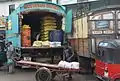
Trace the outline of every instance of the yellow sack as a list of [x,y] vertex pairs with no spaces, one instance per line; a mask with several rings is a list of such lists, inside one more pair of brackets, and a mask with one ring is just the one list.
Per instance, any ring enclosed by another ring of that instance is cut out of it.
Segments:
[[45,23],[55,23],[57,21],[55,20],[43,20],[42,24]]
[[44,26],[45,30],[47,28],[57,28],[57,26]]
[[47,16],[46,16],[42,19],[53,19],[51,20],[57,19],[55,17]]
[[49,32],[44,29],[40,31],[41,33],[45,32]]
[[55,28],[45,28],[44,31],[46,32],[52,29],[57,29]]
[[23,29],[26,28],[30,28],[29,25],[23,25],[22,29],[23,27]]
[[57,29],[47,29],[44,31],[50,31],[55,30]]
[[41,41],[48,41],[50,39],[44,39]]
[[41,25],[46,26],[51,26],[49,25],[54,26],[57,24],[55,23],[44,23]]
[[45,41],[41,43],[43,44],[41,45],[49,46],[50,44],[50,42],[49,41]]
[[43,37],[45,38],[41,38],[44,39],[49,39],[49,37]]
[[43,38],[43,39],[48,38],[50,37],[48,35],[44,35]]
[[42,41],[34,41],[33,44],[34,47],[41,47],[42,45]]
[[49,35],[43,35],[42,34],[41,39],[49,38]]

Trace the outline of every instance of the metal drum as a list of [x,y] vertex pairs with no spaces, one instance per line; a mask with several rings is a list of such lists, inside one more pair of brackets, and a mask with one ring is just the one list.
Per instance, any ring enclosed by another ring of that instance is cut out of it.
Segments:
[[52,42],[63,42],[63,40],[64,32],[61,30],[52,30],[54,31],[50,31],[49,36],[49,40]]

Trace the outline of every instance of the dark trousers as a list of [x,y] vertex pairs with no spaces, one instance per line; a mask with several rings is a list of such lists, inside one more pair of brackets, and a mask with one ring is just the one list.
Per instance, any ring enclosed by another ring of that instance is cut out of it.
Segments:
[[0,67],[3,66],[3,63],[0,59]]
[[14,63],[13,63],[9,65],[8,66],[8,73],[14,73],[15,72]]

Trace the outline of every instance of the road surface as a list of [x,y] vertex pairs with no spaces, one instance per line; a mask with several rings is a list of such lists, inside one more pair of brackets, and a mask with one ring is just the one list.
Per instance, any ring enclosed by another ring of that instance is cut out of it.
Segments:
[[[24,69],[20,69],[16,71],[17,72],[13,74],[9,74],[5,71],[7,70],[1,70],[0,73],[0,81],[35,81],[34,74],[35,76],[35,70],[33,70],[29,69],[29,70],[26,69],[22,70]],[[93,75],[89,74],[83,74],[85,75],[81,74],[82,75],[78,74],[74,74],[73,76],[73,80],[71,81],[97,81],[95,77]],[[55,77],[54,81],[61,81],[61,79],[57,77]]]

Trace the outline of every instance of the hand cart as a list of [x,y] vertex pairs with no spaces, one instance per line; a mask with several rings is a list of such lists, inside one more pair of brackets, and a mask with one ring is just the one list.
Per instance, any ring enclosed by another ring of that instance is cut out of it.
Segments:
[[51,81],[56,75],[61,79],[64,81],[65,81],[66,73],[73,72],[71,73],[80,72],[81,68],[77,69],[62,68],[60,67],[56,64],[57,65],[53,64],[40,63],[36,62],[24,61],[20,60],[22,61],[17,61],[17,64],[27,66],[29,65],[33,68],[37,69],[36,73],[35,74],[36,81]]

